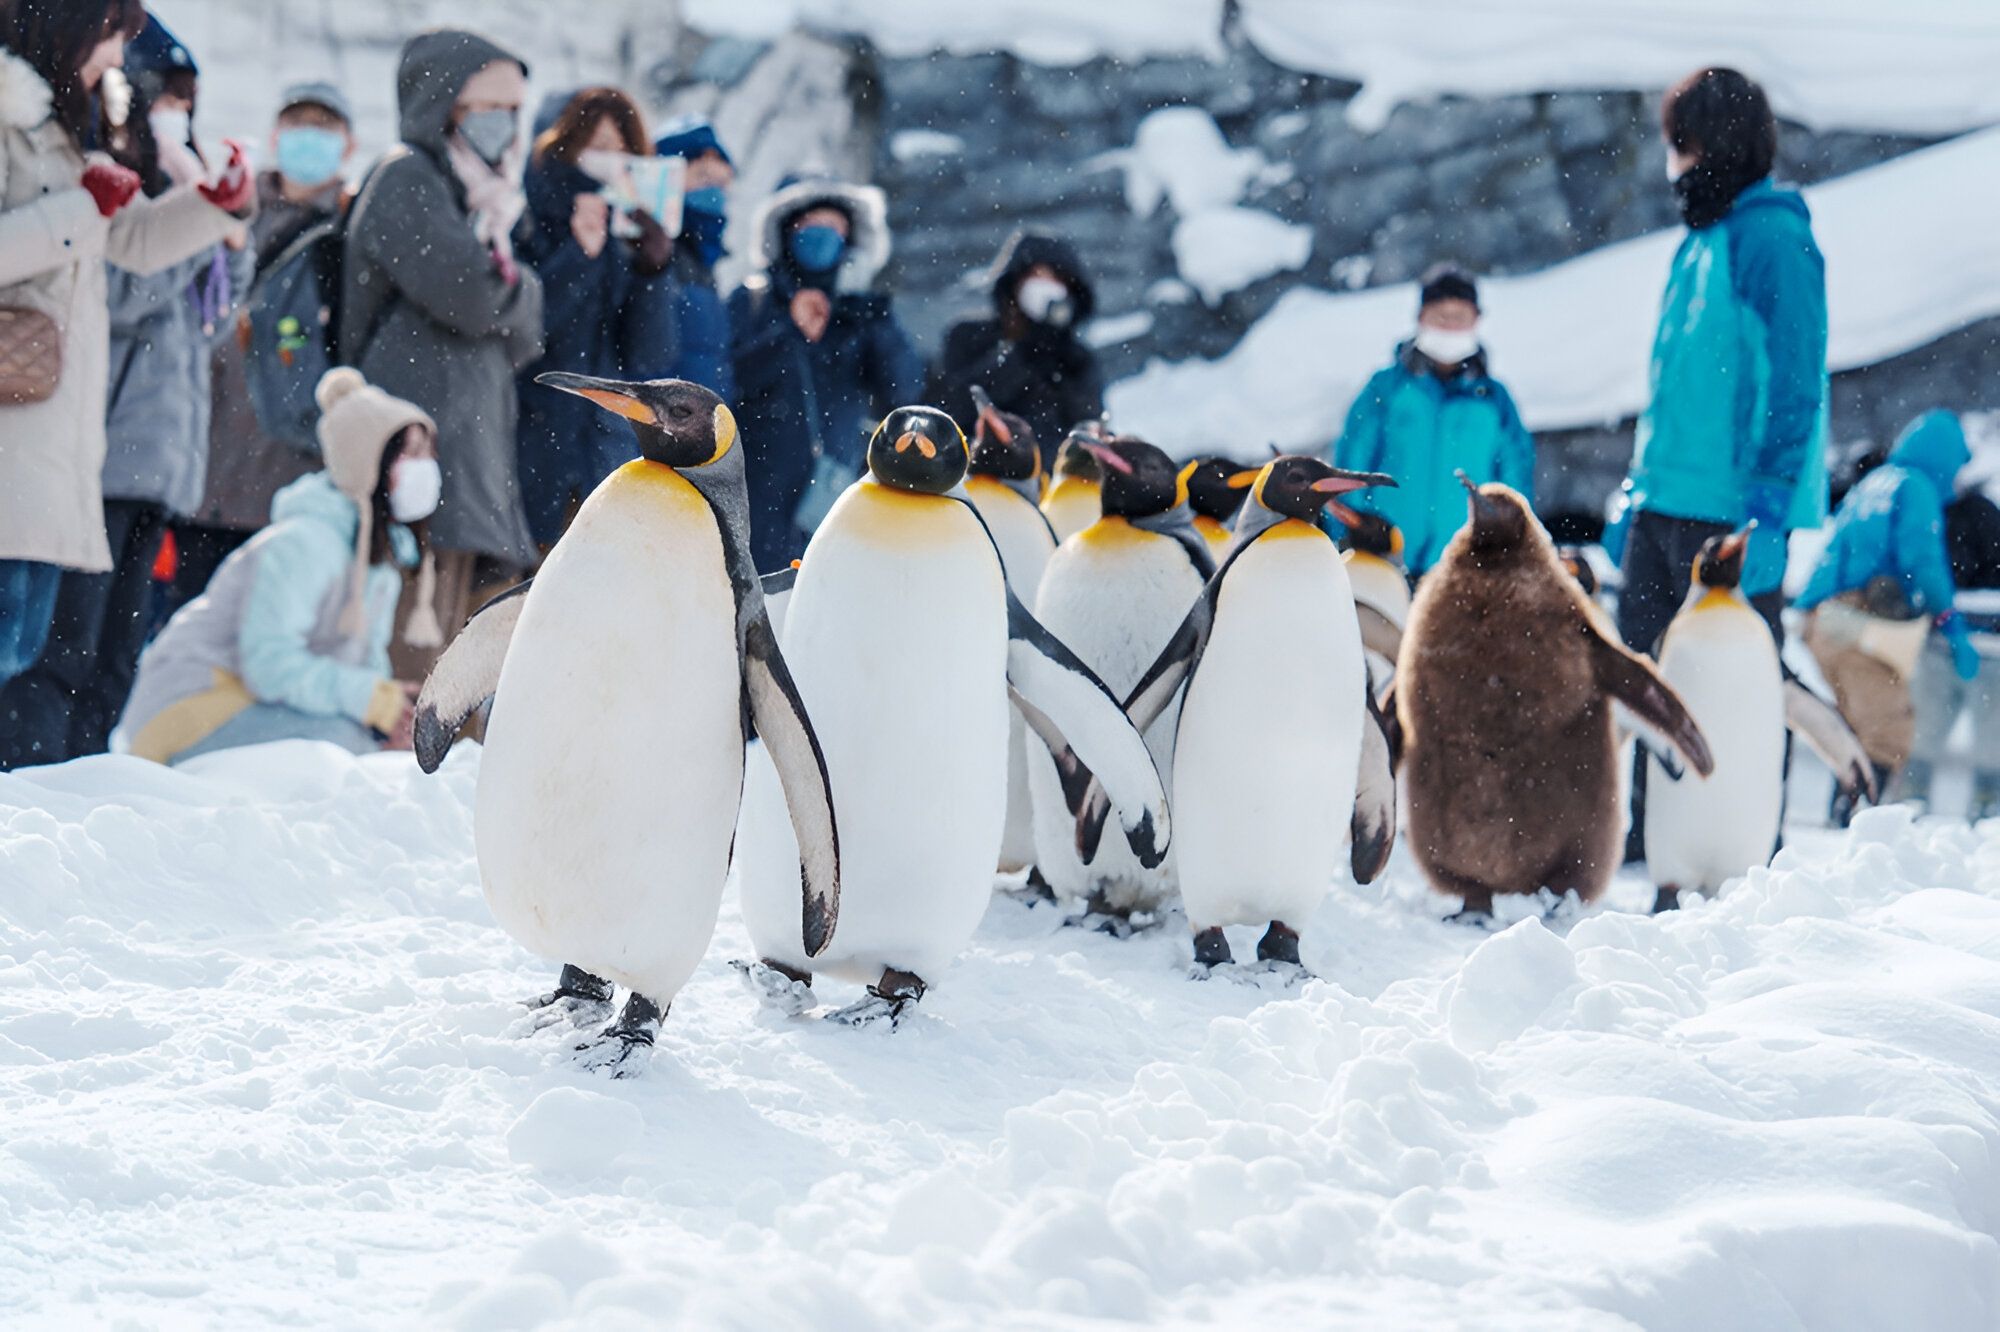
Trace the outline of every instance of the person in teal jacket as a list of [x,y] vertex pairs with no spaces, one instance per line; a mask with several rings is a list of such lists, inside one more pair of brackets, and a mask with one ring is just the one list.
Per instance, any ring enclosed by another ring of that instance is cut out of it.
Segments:
[[1403,533],[1405,565],[1413,578],[1428,570],[1467,519],[1465,492],[1456,478],[1461,469],[1476,482],[1502,481],[1533,501],[1534,445],[1506,388],[1489,373],[1477,330],[1479,307],[1474,279],[1455,267],[1441,264],[1425,275],[1420,290],[1416,336],[1398,347],[1392,364],[1374,375],[1354,401],[1334,451],[1336,465],[1353,470],[1387,472],[1399,485],[1365,493],[1351,501],[1357,510],[1377,513]]
[[1619,631],[1635,650],[1652,651],[1686,593],[1694,556],[1708,537],[1757,520],[1741,585],[1778,637],[1788,532],[1818,525],[1826,515],[1827,327],[1824,267],[1803,198],[1771,181],[1777,126],[1762,88],[1734,70],[1706,68],[1668,92],[1661,113],[1674,187],[1688,229],[1670,269],[1652,356],[1649,401],[1639,421],[1621,517],[1606,546],[1623,545]]

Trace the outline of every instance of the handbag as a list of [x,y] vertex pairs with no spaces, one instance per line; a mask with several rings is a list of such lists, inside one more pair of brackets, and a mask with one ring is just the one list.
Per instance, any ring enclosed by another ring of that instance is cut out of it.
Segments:
[[52,317],[41,310],[19,306],[0,306],[0,406],[28,405],[45,401],[54,395],[62,377],[62,329]]

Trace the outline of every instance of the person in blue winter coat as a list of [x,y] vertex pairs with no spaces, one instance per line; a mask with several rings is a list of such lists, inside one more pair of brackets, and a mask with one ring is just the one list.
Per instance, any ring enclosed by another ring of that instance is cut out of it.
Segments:
[[1832,536],[1795,604],[1811,613],[1804,636],[1856,734],[1884,777],[1899,771],[1910,756],[1915,722],[1910,680],[1922,648],[1926,621],[1948,645],[1958,677],[1968,681],[1979,675],[1980,659],[1966,622],[1953,605],[1956,589],[1946,542],[1945,509],[1956,493],[1956,478],[1971,456],[1957,416],[1939,409],[1920,416],[1903,431],[1885,464],[1869,473],[1844,499],[1834,518]]
[[637,456],[636,442],[626,424],[576,396],[534,382],[537,375],[550,369],[637,382],[670,376],[678,363],[675,283],[668,272],[674,246],[660,222],[641,210],[624,216],[638,234],[628,241],[613,234],[618,224],[596,178],[584,169],[596,153],[652,155],[639,109],[624,92],[599,86],[578,91],[536,141],[524,181],[530,227],[518,254],[540,276],[544,297],[545,356],[520,375],[519,473],[530,533],[544,552],[559,538],[581,501],[614,469]]
[[1461,469],[1476,482],[1503,482],[1533,501],[1534,445],[1506,388],[1490,374],[1477,329],[1479,310],[1476,284],[1471,277],[1452,265],[1440,265],[1426,274],[1421,284],[1415,337],[1399,346],[1392,364],[1375,374],[1355,399],[1333,453],[1338,467],[1383,472],[1397,478],[1397,487],[1366,491],[1351,502],[1357,510],[1379,514],[1403,533],[1405,565],[1413,577],[1426,572],[1467,519],[1466,495],[1456,476]]
[[1619,630],[1633,650],[1652,652],[1684,596],[1695,556],[1708,538],[1756,519],[1741,588],[1782,640],[1780,614],[1788,532],[1818,525],[1827,513],[1827,317],[1823,261],[1801,195],[1771,182],[1778,132],[1762,87],[1733,70],[1710,68],[1694,73],[1665,95],[1661,114],[1673,184],[1688,229],[1670,269],[1651,361],[1649,400],[1637,426],[1632,464],[1608,546],[1623,546]]
[[672,375],[705,386],[733,406],[736,396],[729,312],[716,284],[714,269],[724,254],[728,193],[735,180],[735,167],[710,122],[690,117],[665,125],[654,149],[661,157],[678,157],[686,161],[682,229],[674,248],[670,272],[674,280],[678,356]]
[[408,635],[412,641],[437,641],[434,566],[409,528],[435,511],[441,488],[434,423],[421,409],[367,384],[358,371],[340,367],[326,374],[317,391],[324,412],[317,429],[326,466],[286,486],[273,500],[271,525],[226,558],[202,595],[178,611],[145,653],[118,733],[129,753],[171,764],[211,751],[283,739],[323,739],[359,754],[386,746],[409,748],[415,684],[393,678],[388,651],[406,568],[419,570]]
[[730,297],[738,415],[747,456],[754,556],[760,570],[779,569],[802,552],[807,537],[841,491],[864,471],[866,434],[893,408],[917,401],[924,384],[922,361],[892,309],[888,295],[874,288],[890,248],[885,195],[875,187],[808,179],[782,187],[762,209],[756,230],[763,269]]

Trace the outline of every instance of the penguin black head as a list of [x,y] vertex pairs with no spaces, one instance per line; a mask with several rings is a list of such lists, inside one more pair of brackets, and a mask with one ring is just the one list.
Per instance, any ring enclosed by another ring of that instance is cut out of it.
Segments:
[[1693,581],[1704,587],[1727,590],[1737,588],[1740,584],[1749,538],[1757,523],[1753,520],[1743,528],[1731,534],[1712,536],[1705,541],[1693,564]]
[[1523,543],[1534,520],[1525,500],[1519,493],[1501,483],[1476,484],[1461,469],[1456,476],[1468,492],[1470,545],[1473,550],[1482,554],[1497,554],[1515,549]]
[[1390,563],[1401,564],[1404,548],[1404,539],[1400,530],[1387,519],[1374,512],[1351,511],[1359,521],[1346,524],[1346,535],[1343,543],[1347,549],[1375,556]]
[[892,411],[877,428],[867,448],[868,468],[878,482],[891,487],[918,493],[945,494],[960,484],[966,472],[969,451],[963,433],[948,414],[933,407],[907,406]]
[[562,372],[540,374],[535,382],[581,396],[630,421],[644,459],[676,468],[701,468],[722,460],[736,442],[738,433],[735,417],[721,399],[709,389],[684,380],[671,379],[646,382],[621,382]]
[[1058,450],[1052,469],[1054,477],[1072,476],[1094,483],[1102,481],[1102,469],[1097,458],[1085,445],[1107,441],[1112,437],[1101,421],[1092,420],[1074,427],[1065,438]]
[[1263,507],[1284,517],[1314,523],[1322,509],[1345,525],[1360,521],[1357,512],[1336,497],[1353,490],[1373,486],[1396,487],[1397,481],[1386,474],[1358,472],[1334,467],[1320,459],[1299,455],[1282,455],[1258,470],[1238,472],[1230,481],[1231,487],[1249,488],[1251,497]]
[[1084,445],[1103,467],[1102,510],[1105,515],[1136,519],[1166,513],[1188,499],[1182,472],[1160,448],[1137,438],[1119,437],[1103,442],[1089,442]]
[[1197,460],[1187,478],[1189,503],[1195,513],[1226,524],[1232,521],[1244,503],[1248,488],[1232,488],[1229,483],[1231,477],[1241,470],[1234,462],[1224,457],[1216,456]]
[[977,413],[967,470],[969,475],[993,476],[1002,480],[1022,482],[1038,479],[1041,466],[1040,450],[1032,428],[1024,419],[998,409],[982,388],[976,385],[971,390]]
[[1572,545],[1565,545],[1558,548],[1557,555],[1565,569],[1589,597],[1595,599],[1599,593],[1601,585],[1594,569],[1579,547]]

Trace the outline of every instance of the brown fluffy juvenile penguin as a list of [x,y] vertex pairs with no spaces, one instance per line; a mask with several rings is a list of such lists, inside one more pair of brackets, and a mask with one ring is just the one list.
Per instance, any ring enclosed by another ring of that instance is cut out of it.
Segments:
[[1623,831],[1614,702],[1626,721],[1661,747],[1671,746],[1704,779],[1713,769],[1709,746],[1686,707],[1649,661],[1613,642],[1522,496],[1502,484],[1475,486],[1461,474],[1469,494],[1470,519],[1417,589],[1386,711],[1400,732],[1402,778],[1408,799],[1407,844],[1437,891],[1465,899],[1460,918],[1484,922],[1496,893],[1575,892],[1586,902],[1601,894],[1620,864]]

